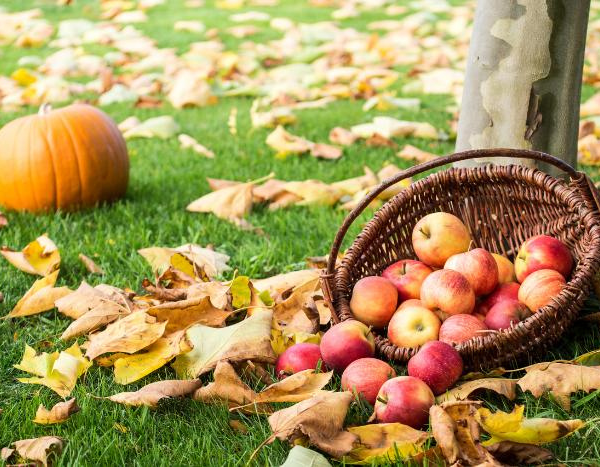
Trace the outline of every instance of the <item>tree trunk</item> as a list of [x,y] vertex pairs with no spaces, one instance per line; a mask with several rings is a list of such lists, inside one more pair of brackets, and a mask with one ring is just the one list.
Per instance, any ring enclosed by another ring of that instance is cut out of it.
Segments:
[[[591,0],[478,0],[468,59],[458,130],[456,150],[502,147],[540,150],[561,158],[572,165],[576,165],[580,97],[586,33]],[[496,164],[522,163],[531,166],[531,161],[515,159],[494,159]],[[463,166],[482,165],[490,161],[478,159],[457,164]],[[541,168],[553,172],[547,166]]]

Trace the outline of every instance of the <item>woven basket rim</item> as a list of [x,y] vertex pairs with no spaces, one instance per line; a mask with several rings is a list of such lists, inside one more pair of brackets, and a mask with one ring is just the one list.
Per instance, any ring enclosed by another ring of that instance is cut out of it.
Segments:
[[[597,271],[600,264],[600,214],[596,208],[585,200],[581,192],[581,187],[584,174],[578,179],[572,179],[570,184],[536,169],[523,166],[497,166],[490,165],[474,168],[451,168],[431,174],[414,182],[411,190],[403,190],[389,200],[377,211],[353,241],[333,276],[325,277],[323,281],[332,284],[332,313],[341,320],[349,319],[353,316],[340,316],[340,308],[343,304],[349,309],[348,299],[340,290],[342,283],[347,284],[342,273],[345,269],[350,270],[362,256],[363,238],[386,222],[386,213],[393,212],[397,205],[407,202],[413,194],[448,176],[458,179],[476,176],[482,181],[504,180],[512,179],[516,183],[535,185],[536,189],[542,189],[550,196],[555,197],[577,214],[584,229],[589,233],[590,239],[589,248],[576,264],[564,289],[552,302],[539,310],[530,317],[507,330],[499,331],[491,331],[455,346],[459,352],[481,353],[493,351],[503,341],[524,340],[532,327],[537,327],[557,316],[561,309],[571,305],[583,294],[587,294],[591,284],[592,272]],[[418,349],[397,348],[385,337],[375,332],[378,349],[384,346],[393,349],[398,349],[414,354]],[[528,347],[527,342],[522,342],[523,346]]]

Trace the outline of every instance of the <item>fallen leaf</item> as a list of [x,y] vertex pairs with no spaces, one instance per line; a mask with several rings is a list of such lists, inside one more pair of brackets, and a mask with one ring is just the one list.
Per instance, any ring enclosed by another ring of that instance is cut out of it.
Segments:
[[335,127],[330,131],[329,135],[329,139],[332,143],[337,144],[344,146],[349,146],[353,144],[358,138],[355,134],[348,130],[344,128],[340,127]]
[[284,292],[313,279],[319,278],[319,271],[314,269],[305,269],[307,270],[294,271],[287,273],[281,274],[264,279],[253,280],[253,284],[258,291],[268,291],[273,298],[280,297]]
[[366,464],[371,465],[381,458],[386,462],[401,462],[423,451],[422,445],[429,439],[430,434],[399,423],[381,423],[348,428],[348,431],[358,437],[353,448],[342,460],[348,464]]
[[341,148],[322,143],[315,143],[311,146],[310,153],[313,157],[332,160],[338,159],[344,154]]
[[343,429],[345,417],[353,397],[352,392],[330,392],[322,391],[310,398],[289,407],[278,411],[267,418],[273,434],[266,442],[270,443],[277,439],[293,443],[300,438],[307,437],[310,443],[334,457],[339,458],[351,451],[357,436]]
[[584,426],[585,422],[579,419],[569,420],[556,420],[548,418],[527,418],[523,417],[524,406],[517,405],[511,413],[500,411],[493,413],[488,408],[478,408],[477,413],[477,419],[482,428],[492,437],[483,443],[486,446],[494,444],[500,441],[510,441],[537,445],[551,442],[567,436]]
[[117,288],[103,284],[93,287],[87,284],[84,280],[76,291],[60,299],[55,301],[55,305],[59,312],[66,316],[76,320],[95,308],[105,305],[126,310],[130,309],[131,303],[126,296],[125,292]]
[[366,139],[373,136],[375,133],[385,138],[402,137],[410,137],[436,140],[440,138],[437,129],[429,123],[423,122],[416,122],[400,120],[386,116],[380,116],[374,118],[372,123],[368,123],[352,126],[350,131],[359,137]]
[[416,161],[420,163],[426,162],[438,159],[440,157],[434,154],[424,151],[414,146],[410,145],[406,145],[397,153],[397,157],[406,160],[412,161]]
[[243,183],[218,190],[210,193],[190,203],[186,208],[188,211],[195,212],[212,213],[220,218],[228,220],[240,219],[250,213],[252,207],[253,189],[254,183]]
[[181,108],[193,106],[205,106],[215,104],[217,99],[207,82],[206,77],[202,71],[196,71],[189,69],[181,69],[173,79],[170,90],[168,94],[168,99],[175,108]]
[[517,380],[502,378],[485,378],[463,383],[448,391],[440,395],[436,399],[438,404],[444,402],[450,402],[469,399],[474,392],[480,390],[490,390],[503,395],[509,399],[514,400],[516,396],[516,388]]
[[64,441],[62,438],[53,436],[44,436],[39,438],[21,440],[13,443],[16,451],[23,459],[38,462],[45,467],[49,465],[49,456],[58,456],[62,451],[64,445]]
[[308,369],[299,372],[289,376],[284,379],[269,386],[259,393],[255,399],[256,403],[281,402],[299,402],[312,397],[328,384],[333,375],[333,372],[323,373],[318,373],[314,370]]
[[207,297],[210,299],[210,303],[215,307],[222,310],[227,308],[229,306],[230,296],[229,292],[231,287],[225,283],[214,281],[207,282],[202,282],[194,284],[187,289],[187,299],[199,299]]
[[332,186],[317,180],[306,180],[300,181],[287,182],[284,187],[285,190],[300,199],[294,202],[299,205],[318,205],[331,206],[337,202],[341,197],[343,193]]
[[595,350],[581,355],[572,360],[572,363],[581,365],[590,366],[600,366],[600,350]]
[[51,239],[45,234],[28,244],[21,252],[17,252],[2,248],[0,252],[12,265],[25,272],[31,274],[36,274],[42,276],[47,276],[59,268],[61,259],[59,250]]
[[270,343],[271,322],[273,314],[270,310],[260,310],[251,316],[240,322],[224,328],[213,328],[201,325],[195,325],[186,330],[186,337],[193,347],[191,351],[178,356],[172,366],[180,378],[193,378],[213,369],[219,361],[242,361],[249,360],[269,363],[273,363],[276,358]]
[[186,149],[190,148],[195,152],[203,156],[211,159],[215,157],[214,152],[208,149],[192,137],[186,134],[179,134],[178,139],[181,149]]
[[49,354],[45,352],[39,355],[37,355],[34,349],[26,345],[23,357],[19,364],[14,365],[14,367],[21,370],[39,376],[36,378],[17,378],[18,381],[28,384],[38,384],[46,386],[56,392],[62,397],[68,397],[72,391],[78,378],[93,364],[83,356],[77,342],[70,347],[64,351]]
[[124,139],[141,138],[154,138],[167,139],[176,135],[180,130],[179,126],[172,116],[166,115],[150,118],[130,128],[123,132]]
[[248,434],[249,430],[246,424],[245,424],[240,420],[234,419],[229,421],[229,426],[235,431],[244,434]]
[[123,355],[115,360],[113,364],[114,368],[115,380],[118,384],[128,384],[138,380],[167,364],[171,360],[181,353],[190,350],[190,348],[185,341],[183,331],[179,331],[160,338],[141,352],[130,355]]
[[271,329],[271,344],[274,351],[277,355],[281,355],[286,350],[293,345],[305,342],[310,343],[319,344],[321,340],[321,334],[319,333],[312,334],[303,332],[289,332],[285,329],[281,330],[277,329]]
[[104,331],[89,335],[89,343],[86,350],[86,356],[91,360],[102,354],[110,352],[122,352],[130,354],[134,353],[149,346],[161,337],[165,330],[167,322],[157,323],[155,319],[143,311],[137,311],[115,322],[108,325]]
[[600,368],[562,363],[549,363],[546,368],[532,369],[526,369],[527,373],[525,376],[518,380],[517,384],[524,391],[530,391],[534,397],[540,398],[544,393],[549,392],[553,395],[558,403],[566,410],[570,409],[570,398],[571,394],[580,390],[587,392],[600,388]]
[[194,324],[201,324],[206,326],[217,327],[223,326],[226,320],[232,313],[213,306],[209,297],[199,297],[178,301],[165,303],[152,307],[147,310],[148,314],[155,317],[160,322],[166,322],[165,332],[169,334],[173,332],[185,329]]
[[64,340],[84,335],[97,330],[104,326],[130,314],[131,312],[130,308],[108,299],[101,302],[93,308],[82,315],[70,324],[62,334],[60,338]]
[[273,309],[273,328],[281,330],[285,329],[288,333],[297,332],[304,332],[309,334],[313,334],[318,330],[319,324],[318,312],[315,320],[315,316],[310,316],[310,310],[307,309],[307,305],[319,287],[319,279],[315,278],[295,287],[289,297],[283,301],[275,305]]
[[149,384],[134,392],[124,392],[116,394],[107,398],[111,401],[130,406],[147,406],[153,408],[157,407],[159,401],[165,398],[180,397],[186,396],[192,393],[199,388],[202,384],[200,380],[166,380],[159,381]]
[[230,258],[228,255],[206,248],[193,244],[186,244],[176,248],[152,247],[138,250],[139,254],[144,257],[151,266],[153,270],[159,273],[163,272],[171,266],[171,258],[178,253],[182,254],[197,266],[205,271],[209,278],[215,277],[231,269],[227,264]]
[[9,318],[29,316],[53,309],[56,301],[68,295],[72,292],[68,287],[53,287],[56,281],[60,270],[55,270],[54,272],[40,279],[36,280],[32,286],[18,302],[5,318]]
[[33,422],[40,424],[50,424],[61,423],[67,420],[73,414],[79,411],[80,409],[74,398],[67,401],[55,404],[50,410],[46,409],[41,403],[38,408]]
[[375,133],[365,139],[365,144],[369,147],[382,147],[397,148],[398,146],[394,141],[379,134],[379,133]]
[[284,157],[290,154],[301,154],[309,151],[314,143],[303,138],[293,135],[285,130],[283,126],[279,125],[276,129],[267,136],[266,144],[277,151],[277,155],[280,157]]
[[535,445],[512,442],[513,441],[502,441],[486,447],[487,450],[499,461],[505,464],[512,465],[521,465],[540,464],[553,458],[553,453],[549,450]]
[[105,273],[103,269],[99,266],[90,258],[85,255],[80,253],[78,257],[79,257],[80,261],[82,262],[89,273],[94,274],[103,274]]
[[252,294],[249,278],[246,276],[238,276],[231,281],[230,287],[230,291],[232,299],[232,305],[234,309],[245,308],[249,306],[251,302]]
[[323,455],[314,451],[299,445],[295,445],[290,451],[285,461],[280,467],[331,467],[331,465]]

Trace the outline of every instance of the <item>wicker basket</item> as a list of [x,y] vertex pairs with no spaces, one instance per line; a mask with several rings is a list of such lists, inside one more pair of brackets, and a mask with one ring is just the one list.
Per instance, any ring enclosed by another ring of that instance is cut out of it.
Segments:
[[[495,149],[462,152],[412,167],[383,182],[364,198],[347,217],[337,233],[330,253],[328,267],[322,277],[322,287],[335,322],[352,319],[349,302],[353,285],[362,277],[380,274],[385,267],[398,259],[415,257],[411,240],[412,230],[417,221],[429,212],[444,211],[457,215],[469,228],[475,245],[513,258],[523,241],[534,235],[547,234],[558,238],[568,245],[574,256],[576,265],[566,287],[552,302],[524,321],[505,331],[487,333],[456,346],[468,370],[482,370],[521,363],[524,357],[534,358],[559,340],[564,331],[576,318],[590,290],[593,277],[600,267],[600,198],[590,179],[584,173],[578,172],[562,161],[544,153],[519,150]],[[512,157],[532,159],[554,165],[571,177],[568,183],[535,169],[517,165],[501,166],[488,165],[476,168],[452,168],[432,174],[415,182],[384,204],[367,224],[348,250],[341,264],[336,269],[335,261],[347,230],[367,206],[384,190],[404,179],[437,167],[462,160],[492,157]],[[417,350],[397,347],[375,329],[375,338],[379,356],[398,363],[405,363]]]

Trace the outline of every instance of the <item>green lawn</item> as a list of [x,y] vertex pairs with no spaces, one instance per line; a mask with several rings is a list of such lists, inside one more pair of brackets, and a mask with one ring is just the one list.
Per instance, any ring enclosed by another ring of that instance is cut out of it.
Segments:
[[[317,178],[329,182],[360,175],[364,164],[377,171],[387,161],[403,166],[391,148],[370,148],[360,143],[345,149],[343,158],[333,163],[305,156],[278,160],[264,142],[268,129],[251,130],[249,115],[250,98],[226,98],[213,107],[177,110],[167,105],[158,109],[136,109],[129,105],[112,105],[104,109],[118,122],[133,114],[141,118],[169,113],[174,116],[183,130],[217,153],[214,161],[180,149],[177,140],[133,140],[128,143],[131,159],[131,180],[126,198],[116,204],[74,214],[31,215],[8,212],[9,226],[0,231],[0,244],[20,249],[44,231],[59,245],[63,259],[59,283],[75,289],[83,279],[92,284],[104,283],[140,290],[141,279],[151,276],[151,270],[135,250],[150,246],[177,246],[184,243],[211,244],[232,257],[229,265],[252,277],[263,277],[304,267],[306,256],[326,254],[337,229],[346,213],[329,207],[294,207],[275,212],[259,207],[247,219],[267,233],[264,237],[242,230],[211,215],[186,213],[186,204],[209,191],[205,176],[248,181],[273,172],[284,181]],[[39,350],[65,349],[66,345],[57,339],[69,321],[53,311],[32,317],[0,322],[0,338],[4,344],[0,359],[0,448],[16,440],[53,434],[69,440],[58,465],[244,465],[255,448],[271,433],[265,418],[241,416],[250,429],[245,435],[233,430],[228,423],[231,417],[226,408],[187,400],[168,402],[156,410],[134,409],[91,397],[112,395],[124,389],[112,381],[112,372],[93,366],[72,392],[83,410],[62,425],[44,427],[31,423],[40,402],[49,408],[60,398],[45,387],[20,384],[14,379],[23,374],[11,366],[21,359],[25,343]],[[169,0],[167,4],[148,10],[149,21],[138,27],[165,47],[175,47],[181,53],[194,38],[190,33],[173,32],[173,22],[180,19],[200,19],[209,27],[228,27],[232,11],[214,9],[212,0],[194,10],[183,8],[183,0]],[[326,142],[330,128],[361,123],[382,112],[363,112],[361,101],[339,101],[322,110],[299,111],[299,122],[290,131],[314,141]],[[595,421],[567,440],[551,445],[559,461],[576,465],[596,463],[600,460],[600,424]],[[55,22],[68,18],[99,18],[98,2],[75,0],[74,5],[61,8],[49,0],[3,0],[0,5],[11,11],[40,6],[45,17]],[[527,401],[527,415],[590,419],[600,415],[600,400],[595,392],[589,402],[566,413],[550,399],[520,396],[519,402]],[[571,357],[600,347],[600,333],[596,327],[577,325],[565,336],[564,343],[547,359]],[[0,315],[5,315],[32,284],[33,277],[17,271],[5,261],[0,261],[0,290],[4,295]],[[234,12],[257,10],[306,22],[329,20],[332,9],[308,7],[306,1],[286,0],[276,7],[249,7]],[[427,121],[447,130],[450,116],[444,109],[451,100],[437,96],[423,96],[423,109],[417,113],[399,110],[384,112],[394,117]],[[31,50],[0,46],[0,74],[11,74],[20,56],[34,54],[45,56],[55,51],[47,47]],[[289,449],[285,443],[277,442],[262,449],[255,460],[258,465],[281,465]],[[363,30],[368,22],[385,17],[377,8],[360,17],[344,20],[342,24]],[[453,143],[427,143],[406,138],[398,144],[410,143],[439,154],[452,152]],[[92,257],[107,273],[102,277],[89,275],[77,258],[80,252]],[[151,382],[175,377],[167,366],[126,389],[131,391]],[[227,120],[231,107],[238,107],[238,137],[229,134]],[[30,108],[18,113],[0,113],[0,125],[34,110]],[[369,415],[361,408],[352,408],[352,421],[364,421]],[[263,31],[251,40],[263,41],[279,36],[277,31]],[[224,43],[234,49],[241,42],[230,37]],[[504,406],[503,401],[493,399],[489,404]],[[356,225],[349,237],[359,232]]]

